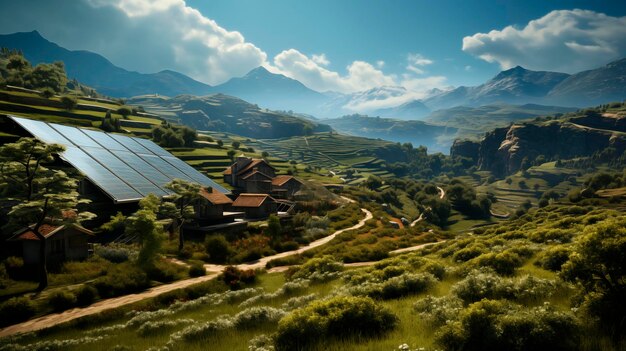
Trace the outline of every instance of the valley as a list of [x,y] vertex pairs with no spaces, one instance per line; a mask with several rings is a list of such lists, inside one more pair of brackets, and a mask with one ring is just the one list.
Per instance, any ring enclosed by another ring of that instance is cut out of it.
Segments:
[[[588,2],[589,9],[556,9],[554,4],[508,3],[487,9],[484,4],[401,3],[391,7],[373,2],[309,3],[253,2],[131,1],[107,2],[83,0],[68,2],[1,5],[0,10],[0,121],[0,351],[173,351],[186,350],[312,351],[330,350],[471,351],[510,350],[615,351],[626,350],[626,84],[626,69],[623,6]],[[56,18],[50,6],[67,11],[67,22],[32,27]],[[512,15],[529,23],[510,23]]]

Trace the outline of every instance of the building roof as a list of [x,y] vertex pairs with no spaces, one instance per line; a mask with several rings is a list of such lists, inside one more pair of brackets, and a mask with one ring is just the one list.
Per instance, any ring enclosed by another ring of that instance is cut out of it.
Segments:
[[222,205],[231,204],[234,202],[224,194],[212,188],[210,192],[205,188],[201,188],[200,193],[200,195],[214,205]]
[[244,193],[239,195],[239,197],[232,203],[233,207],[248,207],[252,208],[259,207],[267,200],[273,202],[276,200],[269,195],[265,194],[260,194]]
[[274,179],[272,177],[264,173],[257,170],[256,170],[251,173],[242,178],[242,179],[246,180],[251,177],[255,175],[260,175],[265,178],[270,180]]
[[232,173],[232,165],[228,167],[223,173],[225,175],[231,175]]
[[268,163],[263,159],[252,159],[252,161],[247,165],[242,170],[238,171],[237,175],[241,175],[251,170],[255,167],[256,167],[260,164],[264,163],[267,166],[275,170],[275,168]]
[[272,184],[276,186],[281,186],[293,179],[294,180],[301,184],[303,183],[296,178],[292,176],[288,175],[280,175],[275,177],[272,180]]
[[[8,240],[12,241],[29,240],[33,240],[37,241],[39,239],[33,230],[35,225],[30,226],[19,230]],[[60,225],[42,224],[39,229],[40,233],[43,234],[46,239],[62,231],[66,226],[64,225]],[[94,235],[93,232],[81,226],[77,225],[71,225],[76,229],[88,235]]]

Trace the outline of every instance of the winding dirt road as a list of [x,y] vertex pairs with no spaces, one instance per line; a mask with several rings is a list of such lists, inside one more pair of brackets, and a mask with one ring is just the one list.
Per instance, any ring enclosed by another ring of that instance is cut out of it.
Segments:
[[[176,290],[188,287],[192,285],[211,280],[217,277],[226,266],[220,265],[206,265],[207,275],[200,277],[183,280],[154,287],[140,293],[102,300],[84,308],[77,308],[58,313],[47,315],[14,325],[5,328],[0,330],[0,337],[39,330],[47,328],[79,318],[91,315],[137,302]],[[310,243],[307,245],[296,250],[284,252],[263,258],[255,262],[237,265],[241,269],[249,269],[264,268],[267,262],[271,260],[301,253],[326,244],[340,234],[347,231],[358,229],[365,225],[365,222],[373,218],[372,212],[362,207],[361,212],[365,213],[365,217],[354,226],[336,231],[330,235]],[[353,200],[342,197],[349,202],[354,202]]]

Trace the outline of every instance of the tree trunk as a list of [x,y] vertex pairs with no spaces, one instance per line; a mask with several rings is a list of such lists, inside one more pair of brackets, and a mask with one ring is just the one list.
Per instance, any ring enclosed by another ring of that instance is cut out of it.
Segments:
[[184,236],[183,229],[183,225],[182,223],[178,226],[179,240],[179,245],[178,249],[179,253],[182,252],[184,245]]
[[39,264],[38,271],[39,284],[36,291],[43,291],[48,285],[47,263],[46,240],[44,236],[37,233],[40,240]]

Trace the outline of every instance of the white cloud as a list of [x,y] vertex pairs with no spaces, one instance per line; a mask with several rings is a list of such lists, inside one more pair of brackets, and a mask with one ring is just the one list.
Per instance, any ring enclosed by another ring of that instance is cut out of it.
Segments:
[[330,63],[331,62],[327,59],[325,54],[323,54],[317,55],[313,54],[311,60],[312,58],[312,61],[319,65],[324,66],[328,66]]
[[[336,91],[345,93],[365,90],[378,86],[394,84],[394,77],[390,75],[385,75],[381,70],[366,62],[362,61],[353,61],[347,68],[347,73],[343,75],[337,72],[329,70],[321,65],[319,57],[315,55],[309,57],[294,49],[285,50],[274,57],[273,64],[274,68],[272,71],[281,73],[287,76],[300,81],[304,84],[312,89],[320,91]],[[324,55],[325,62],[329,62],[328,61]]]
[[168,69],[175,70],[210,84],[218,84],[234,76],[240,76],[266,62],[267,56],[265,52],[246,40],[239,32],[225,29],[186,4],[184,0],[82,0],[64,1],[34,0],[26,1],[0,0],[0,12],[11,12],[13,16],[4,16],[0,24],[0,32],[31,31],[34,25],[47,38],[69,49],[84,49],[102,54],[114,63],[127,69],[147,73]]
[[381,60],[377,60],[379,61],[376,61],[376,67],[380,69],[382,69],[385,65],[385,61]]
[[530,21],[525,27],[519,29],[509,25],[501,30],[493,30],[488,33],[479,33],[463,38],[463,50],[488,62],[498,63],[503,70],[519,65],[529,69],[559,71],[571,73],[598,67],[612,60],[626,56],[626,17],[614,17],[592,11],[576,9],[553,11],[538,19]]

